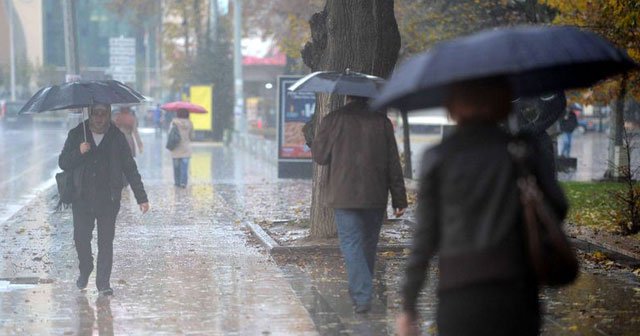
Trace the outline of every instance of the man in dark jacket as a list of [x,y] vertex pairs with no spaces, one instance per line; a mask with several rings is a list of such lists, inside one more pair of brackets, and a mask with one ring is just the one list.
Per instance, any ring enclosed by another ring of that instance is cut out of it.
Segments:
[[364,313],[370,310],[372,297],[372,284],[377,245],[390,191],[396,217],[402,216],[407,206],[405,186],[392,124],[384,114],[369,111],[365,99],[356,97],[347,97],[347,104],[341,108],[330,113],[323,120],[311,147],[314,161],[321,165],[329,165],[329,177],[324,202],[327,206],[333,208],[342,252],[346,265],[349,283],[349,291],[357,313]]
[[570,155],[572,139],[572,135],[573,131],[577,128],[578,124],[576,112],[580,112],[581,108],[579,105],[574,103],[567,112],[564,117],[560,118],[559,123],[560,129],[562,133],[563,137],[563,141],[562,148],[560,155],[564,157],[569,157]]
[[95,105],[90,108],[89,119],[70,131],[59,159],[59,167],[66,171],[72,171],[74,190],[72,205],[74,228],[74,240],[79,262],[80,274],[76,282],[77,287],[82,290],[86,288],[89,277],[94,268],[91,247],[92,232],[96,224],[98,229],[98,248],[96,282],[97,289],[101,295],[112,295],[113,291],[110,286],[113,252],[113,242],[115,231],[115,222],[120,206],[121,194],[125,177],[130,184],[142,213],[147,213],[149,206],[146,193],[128,144],[124,134],[111,123],[111,110],[109,105]]

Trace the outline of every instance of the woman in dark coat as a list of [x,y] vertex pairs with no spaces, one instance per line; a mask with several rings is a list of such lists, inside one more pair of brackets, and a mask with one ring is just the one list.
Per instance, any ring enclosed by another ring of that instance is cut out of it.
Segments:
[[[511,111],[511,96],[509,87],[505,81],[497,79],[455,84],[449,90],[445,105],[458,125],[457,129],[439,145],[426,152],[423,158],[417,214],[418,226],[402,289],[403,309],[397,320],[397,330],[400,335],[413,335],[418,333],[416,303],[419,292],[425,281],[425,273],[433,256],[439,253],[439,272],[437,325],[439,335],[537,335],[539,331],[540,315],[537,284],[525,250],[521,209],[514,168],[507,146],[511,138],[499,125]],[[526,140],[532,152],[530,165],[544,194],[560,219],[566,216],[567,204],[562,191],[555,180],[551,164],[540,159],[542,150],[534,136],[527,136]]]

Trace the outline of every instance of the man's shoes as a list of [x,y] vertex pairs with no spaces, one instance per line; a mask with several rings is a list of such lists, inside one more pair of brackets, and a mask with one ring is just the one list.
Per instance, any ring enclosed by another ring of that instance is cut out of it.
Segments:
[[85,290],[88,284],[89,276],[90,275],[86,275],[80,274],[77,279],[76,284],[77,288],[81,290]]
[[355,309],[354,309],[356,314],[364,314],[370,311],[371,309],[371,304],[369,303],[365,303],[367,304],[356,304]]
[[112,288],[107,288],[105,289],[100,289],[99,292],[99,296],[112,296],[114,293]]

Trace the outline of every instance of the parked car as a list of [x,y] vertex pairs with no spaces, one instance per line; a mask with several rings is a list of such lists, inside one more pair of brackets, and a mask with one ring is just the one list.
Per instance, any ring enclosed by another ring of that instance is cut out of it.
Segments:
[[28,114],[19,115],[18,113],[27,101],[0,101],[0,110],[2,110],[1,115],[3,116],[2,120],[2,124],[10,128],[19,128],[27,126],[31,126],[33,120],[32,115]]
[[413,111],[409,114],[408,119],[410,132],[417,135],[437,135],[441,136],[446,134],[449,129],[453,127],[455,123],[449,118],[446,109],[437,108],[435,109],[430,109],[419,111]]

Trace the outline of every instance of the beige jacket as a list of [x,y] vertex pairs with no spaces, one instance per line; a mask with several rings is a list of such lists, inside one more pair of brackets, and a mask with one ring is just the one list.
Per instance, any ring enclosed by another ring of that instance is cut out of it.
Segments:
[[177,127],[179,131],[181,140],[177,146],[171,152],[172,158],[187,158],[191,157],[192,152],[191,147],[191,141],[194,136],[194,131],[192,122],[188,119],[174,118],[171,123],[171,127]]

